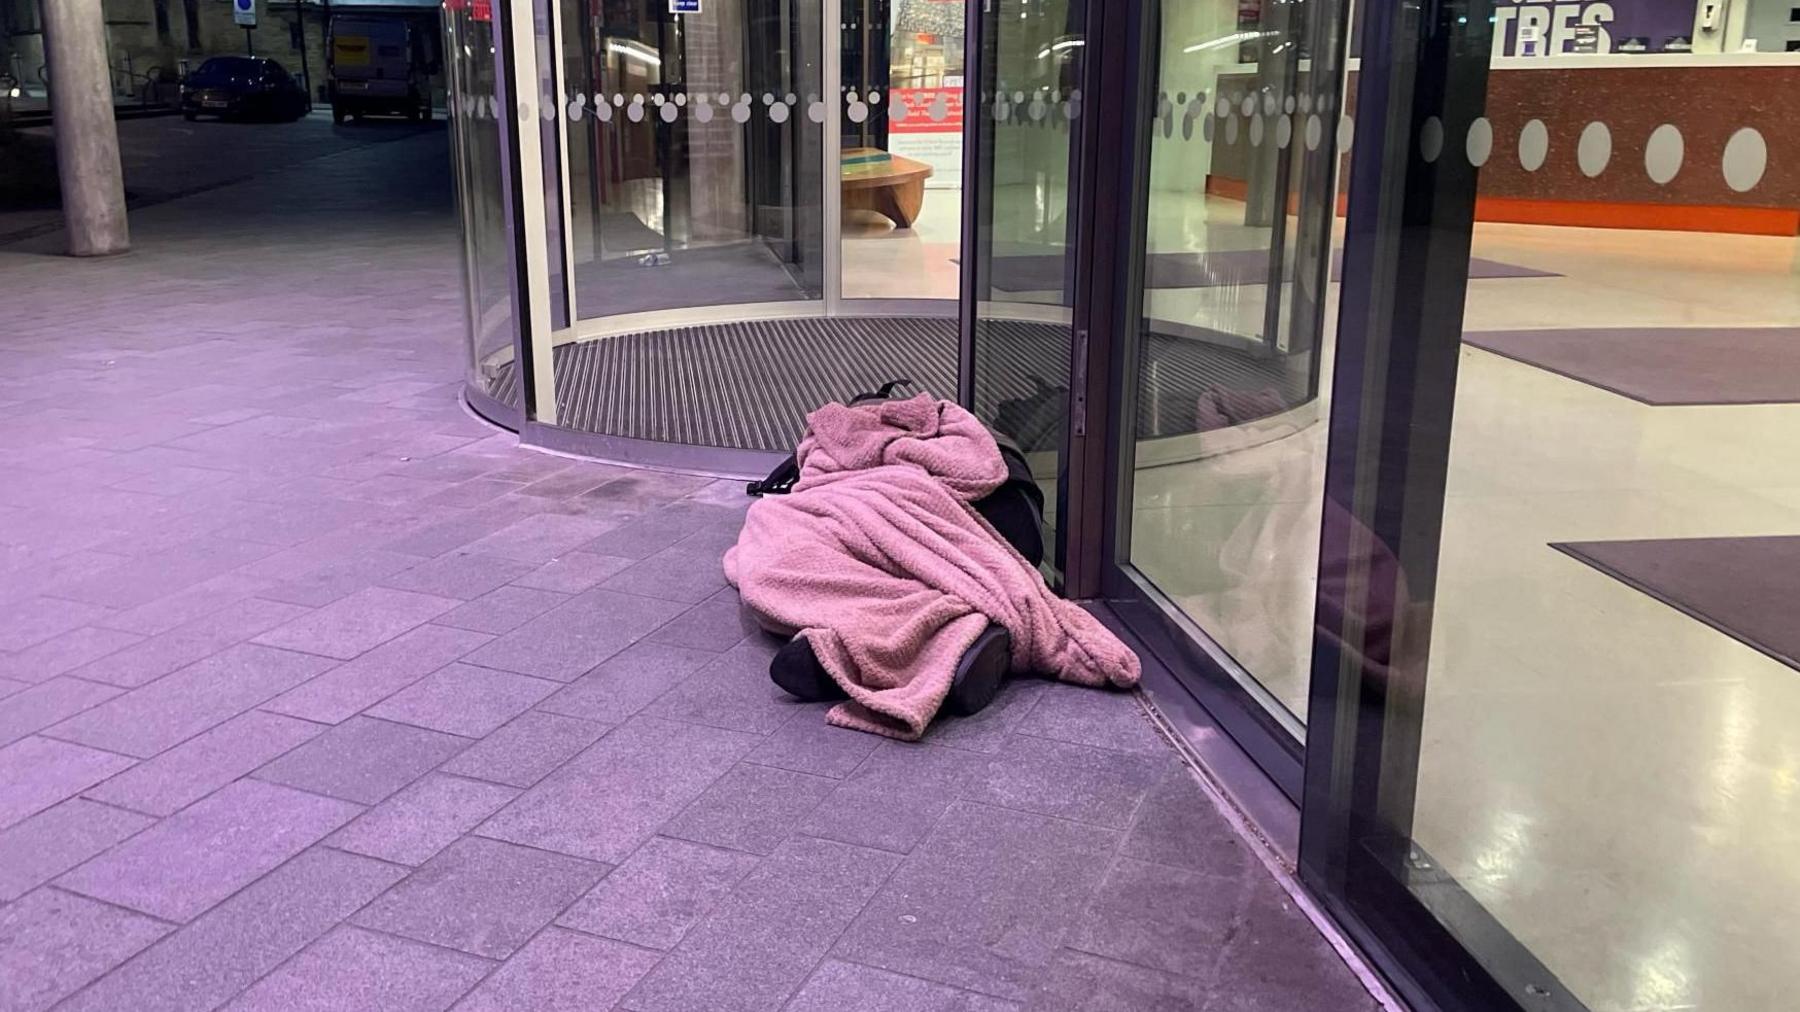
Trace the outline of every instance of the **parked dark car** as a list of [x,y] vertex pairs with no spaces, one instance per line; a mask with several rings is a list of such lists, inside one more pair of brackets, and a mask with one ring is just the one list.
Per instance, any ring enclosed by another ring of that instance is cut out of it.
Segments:
[[211,57],[183,79],[181,90],[181,111],[186,119],[193,120],[202,114],[234,119],[264,118],[284,121],[300,118],[307,110],[307,98],[303,89],[279,63],[267,58],[243,56]]

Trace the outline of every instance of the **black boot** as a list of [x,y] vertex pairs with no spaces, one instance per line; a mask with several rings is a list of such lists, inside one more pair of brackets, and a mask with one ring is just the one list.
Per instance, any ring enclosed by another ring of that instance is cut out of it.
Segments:
[[[953,715],[966,716],[980,712],[994,699],[1010,666],[1011,636],[1004,628],[989,624],[959,661],[943,707]],[[804,635],[797,635],[779,650],[770,663],[771,680],[789,694],[807,702],[841,700],[848,696],[825,670]]]

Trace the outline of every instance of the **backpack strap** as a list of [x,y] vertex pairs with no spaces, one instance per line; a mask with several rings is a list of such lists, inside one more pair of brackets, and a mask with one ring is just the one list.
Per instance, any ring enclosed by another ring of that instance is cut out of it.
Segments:
[[891,399],[897,389],[903,386],[915,386],[914,382],[907,378],[901,378],[888,381],[873,392],[860,393],[849,399],[846,403],[852,405],[870,401]]
[[767,494],[787,494],[799,478],[799,469],[796,456],[791,455],[774,468],[764,480],[749,482],[746,486],[746,492],[749,496],[758,497]]

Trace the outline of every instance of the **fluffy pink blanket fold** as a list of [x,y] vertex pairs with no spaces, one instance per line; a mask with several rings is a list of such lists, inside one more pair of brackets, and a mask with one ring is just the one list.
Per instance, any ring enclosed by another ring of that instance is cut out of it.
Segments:
[[954,404],[922,396],[850,406],[826,405],[808,416],[808,431],[796,452],[801,476],[790,495],[764,497],[751,506],[739,541],[724,557],[725,574],[764,626],[778,633],[804,632],[829,675],[851,696],[827,715],[832,724],[909,740],[919,739],[945,699],[956,663],[990,620],[1008,629],[1013,639],[1012,667],[1090,686],[1137,684],[1139,658],[1086,611],[1052,594],[1040,575],[969,505],[1000,486],[1007,474],[993,436],[974,416]]

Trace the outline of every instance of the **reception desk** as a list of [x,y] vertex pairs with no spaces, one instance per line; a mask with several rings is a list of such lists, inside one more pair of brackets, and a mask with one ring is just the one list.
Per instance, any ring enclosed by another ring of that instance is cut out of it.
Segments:
[[[1497,58],[1489,74],[1483,127],[1472,151],[1467,141],[1472,124],[1445,124],[1444,149],[1448,157],[1481,157],[1480,135],[1492,136],[1481,166],[1477,215],[1479,220],[1574,226],[1680,230],[1795,236],[1800,227],[1800,54],[1608,55]],[[1216,194],[1239,195],[1249,188],[1251,130],[1215,130],[1206,188]],[[1219,95],[1245,94],[1255,85],[1254,73],[1223,73],[1218,76]],[[1354,119],[1356,70],[1350,71],[1346,107]],[[1167,143],[1182,143],[1173,131]]]

